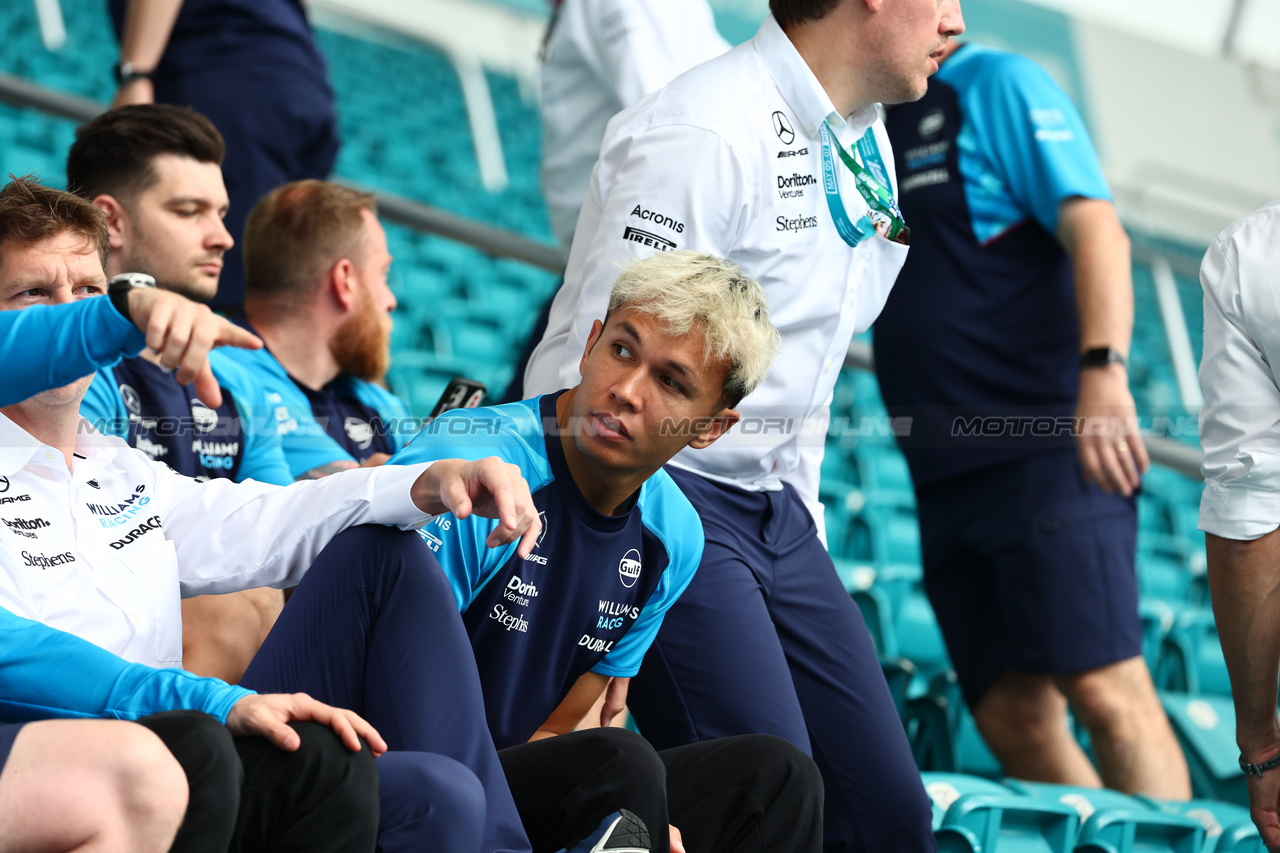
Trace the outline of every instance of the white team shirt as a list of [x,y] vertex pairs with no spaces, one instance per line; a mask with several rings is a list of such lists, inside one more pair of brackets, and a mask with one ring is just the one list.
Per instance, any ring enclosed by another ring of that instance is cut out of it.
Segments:
[[1280,198],[1230,225],[1211,245],[1201,265],[1201,281],[1204,292],[1204,337],[1199,379],[1205,402],[1200,415],[1200,438],[1204,453],[1202,469],[1205,479],[1198,526],[1201,530],[1230,539],[1253,540],[1280,527],[1280,387],[1276,373],[1280,360],[1280,202]]
[[549,39],[542,71],[542,111],[543,133],[542,185],[555,234],[563,247],[570,245],[608,121],[616,114],[687,70],[731,49],[715,28],[713,12],[705,0],[564,0]]
[[427,466],[391,466],[357,470],[285,487],[220,479],[204,483],[182,476],[117,439],[100,435],[82,418],[72,471],[63,456],[0,414],[0,605],[16,614],[81,637],[132,662],[162,667],[182,665],[182,630],[180,598],[266,586],[281,588],[295,585],[332,537],[345,528],[365,522],[415,527],[428,519],[410,500],[410,487]]
[[[618,262],[669,249],[693,249],[733,260],[762,284],[768,297],[771,318],[784,340],[767,380],[739,406],[744,420],[707,450],[682,450],[673,464],[752,489],[779,488],[785,477],[820,519],[817,489],[831,395],[853,334],[865,330],[878,315],[906,257],[907,247],[876,236],[851,249],[837,233],[822,185],[820,125],[826,119],[847,151],[872,127],[896,197],[896,182],[889,139],[873,105],[843,118],[775,20],[769,16],[753,40],[686,73],[611,120],[573,242],[563,287],[555,297],[546,334],[525,370],[525,389],[531,395],[574,385],[579,380],[578,364],[593,321],[603,318]],[[845,208],[856,223],[867,211],[847,168],[837,161]]]

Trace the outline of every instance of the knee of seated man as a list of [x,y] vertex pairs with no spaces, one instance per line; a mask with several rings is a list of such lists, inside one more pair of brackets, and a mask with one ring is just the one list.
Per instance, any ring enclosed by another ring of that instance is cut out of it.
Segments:
[[750,734],[729,738],[742,752],[743,760],[762,774],[774,774],[788,786],[813,789],[821,793],[823,786],[821,772],[813,759],[789,741],[776,735]]
[[130,725],[115,732],[111,743],[120,750],[124,759],[117,772],[118,794],[124,798],[125,807],[133,820],[149,824],[173,822],[175,830],[187,809],[189,798],[189,789],[183,768],[161,739],[152,732],[136,726]]
[[243,777],[243,769],[230,732],[226,726],[210,715],[195,710],[179,710],[161,713],[142,718],[139,723],[157,734],[186,773],[193,787],[193,795],[208,796],[220,799],[233,799],[237,796]]
[[578,739],[583,748],[592,750],[602,764],[616,765],[635,785],[654,785],[665,787],[666,779],[665,766],[655,750],[643,737],[629,730],[615,727],[601,727],[574,732],[571,737]]
[[360,752],[351,752],[332,729],[324,725],[308,721],[297,721],[289,724],[299,733],[300,745],[290,758],[295,764],[295,773],[302,776],[319,789],[340,790],[344,793],[342,800],[356,813],[377,812],[378,775],[375,760],[367,744],[363,743]]
[[479,779],[468,767],[446,756],[413,752],[390,752],[378,759],[382,828],[392,831],[401,824],[415,824],[425,817],[457,830],[467,826],[482,834],[487,816],[487,800],[483,786]]

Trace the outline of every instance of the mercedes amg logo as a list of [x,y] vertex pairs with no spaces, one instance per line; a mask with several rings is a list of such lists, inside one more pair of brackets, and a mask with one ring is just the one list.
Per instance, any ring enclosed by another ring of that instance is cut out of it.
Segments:
[[142,410],[141,400],[137,391],[129,385],[125,384],[121,384],[119,388],[123,401],[129,411],[135,415],[140,415]]
[[795,134],[793,130],[790,126],[784,114],[780,111],[776,111],[772,113],[773,127],[779,139],[786,145],[790,145],[794,142]]

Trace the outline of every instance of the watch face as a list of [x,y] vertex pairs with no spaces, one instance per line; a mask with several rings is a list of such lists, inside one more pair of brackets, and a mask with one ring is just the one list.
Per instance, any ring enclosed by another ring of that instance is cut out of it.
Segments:
[[124,287],[148,287],[155,288],[157,285],[155,279],[151,276],[143,273],[129,272],[116,275],[112,278],[109,286],[113,288]]

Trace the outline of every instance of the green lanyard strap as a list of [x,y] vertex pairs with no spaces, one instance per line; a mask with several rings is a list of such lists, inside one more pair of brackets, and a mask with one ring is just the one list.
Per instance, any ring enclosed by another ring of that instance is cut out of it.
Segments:
[[[887,238],[893,241],[909,231],[890,189],[886,171],[874,134],[874,128],[868,130],[857,143],[858,150],[865,162],[879,173],[879,177],[871,172],[848,153],[831,130],[825,120],[820,130],[824,148],[833,147],[854,177],[859,194],[871,209],[885,216],[889,221]],[[829,155],[824,150],[824,160],[829,161]],[[834,215],[836,208],[834,203],[832,209]],[[830,203],[831,192],[829,188],[828,193]]]

